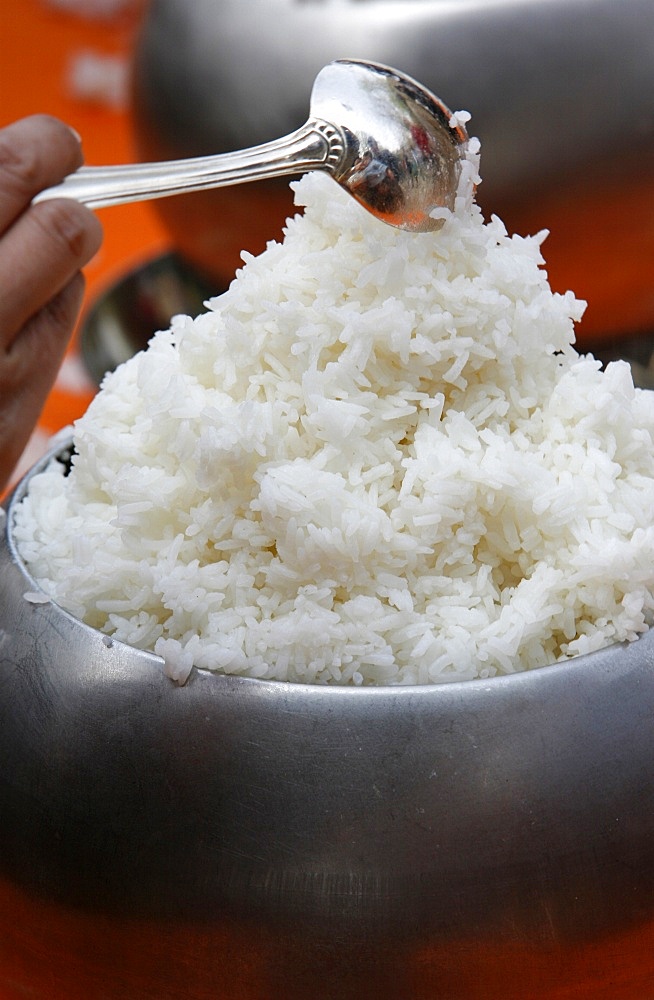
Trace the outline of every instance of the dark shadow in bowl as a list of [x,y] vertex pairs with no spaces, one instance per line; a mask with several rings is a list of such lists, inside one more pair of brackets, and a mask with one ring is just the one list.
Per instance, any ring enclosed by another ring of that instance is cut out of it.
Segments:
[[225,284],[219,286],[190,265],[176,253],[172,252],[153,259],[126,274],[115,284],[99,296],[82,319],[79,340],[82,358],[88,371],[96,384],[100,384],[104,375],[146,347],[152,336],[158,331],[169,327],[172,316],[179,314],[195,316],[204,310],[204,302],[225,290]]

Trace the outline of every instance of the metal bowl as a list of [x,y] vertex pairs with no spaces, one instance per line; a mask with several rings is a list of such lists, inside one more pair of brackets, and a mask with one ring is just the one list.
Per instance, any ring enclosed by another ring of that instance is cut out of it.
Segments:
[[644,1000],[654,980],[654,631],[637,642],[515,676],[426,688],[324,688],[221,676],[195,670],[183,688],[166,679],[158,657],[109,640],[54,605],[24,598],[37,588],[18,556],[12,535],[13,514],[40,462],[9,499],[0,551],[0,996],[61,1000],[255,998],[259,1000],[378,998],[393,1000],[515,1000],[555,997]]
[[[301,125],[306,120],[309,93],[316,73],[330,60],[353,56],[393,65],[419,80],[455,108],[473,112],[472,131],[482,139],[482,182],[478,195],[485,212],[499,214],[512,232],[552,230],[545,249],[552,286],[561,291],[571,288],[590,304],[579,334],[587,342],[654,330],[650,264],[654,249],[654,65],[652,53],[654,6],[650,0],[485,0],[454,3],[441,0],[270,0],[256,5],[256,17],[242,0],[150,0],[135,57],[133,97],[137,145],[144,160],[215,153],[274,139]],[[286,182],[280,181],[164,199],[156,203],[182,255],[220,283],[231,278],[244,248],[257,253],[278,233],[293,207]]]

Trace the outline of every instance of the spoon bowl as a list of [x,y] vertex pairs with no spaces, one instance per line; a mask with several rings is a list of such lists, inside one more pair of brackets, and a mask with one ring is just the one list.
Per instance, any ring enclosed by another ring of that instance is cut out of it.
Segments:
[[40,193],[34,201],[65,196],[97,208],[299,173],[314,169],[325,170],[374,216],[393,226],[415,232],[439,229],[443,221],[430,215],[436,207],[453,208],[466,132],[442,102],[411,78],[382,64],[340,59],[325,66],[316,77],[312,90],[309,119],[301,128],[277,140],[237,152],[157,163],[102,167],[82,167],[59,184]]

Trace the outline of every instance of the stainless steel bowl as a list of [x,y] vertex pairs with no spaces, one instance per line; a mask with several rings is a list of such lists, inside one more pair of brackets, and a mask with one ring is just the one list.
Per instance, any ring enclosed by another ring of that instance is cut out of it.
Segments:
[[[484,211],[498,213],[514,232],[552,231],[545,250],[554,287],[561,291],[571,288],[590,305],[579,334],[587,341],[654,329],[654,309],[649,261],[654,253],[654,4],[649,0],[478,0],[454,3],[441,0],[269,0],[253,5],[232,0],[150,0],[136,56],[134,79],[136,138],[143,158],[179,157],[239,149],[283,135],[305,122],[312,81],[322,66],[334,59],[353,56],[393,65],[425,84],[451,107],[472,111],[471,131],[482,139],[482,175],[479,197]],[[284,219],[293,209],[287,186],[283,181],[165,199],[157,204],[183,256],[220,282],[232,276],[243,248],[257,252],[280,233]]]
[[520,1000],[555,997],[645,1000],[654,978],[654,632],[634,643],[511,677],[433,687],[361,689],[324,688],[219,676],[196,670],[181,689],[165,678],[158,657],[108,640],[51,603],[32,603],[23,596],[36,588],[15,550],[12,515],[29,485],[29,475],[9,500],[0,551],[0,992],[3,998],[142,1000],[384,998],[398,1000]]

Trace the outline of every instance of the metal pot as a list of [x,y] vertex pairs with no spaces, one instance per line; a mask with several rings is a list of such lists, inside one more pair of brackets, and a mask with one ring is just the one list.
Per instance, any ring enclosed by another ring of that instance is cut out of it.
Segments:
[[[591,304],[579,334],[583,341],[654,329],[654,298],[651,291],[651,260],[654,253],[654,61],[650,45],[654,32],[654,4],[649,0],[524,0],[447,3],[440,0],[271,0],[253,5],[236,0],[151,0],[135,58],[134,105],[141,156],[146,159],[204,154],[249,146],[288,133],[306,120],[310,88],[318,69],[334,58],[351,56],[385,62],[413,75],[455,108],[468,108],[473,114],[473,132],[483,139],[483,181],[479,195],[483,208],[501,215],[513,231],[552,230],[546,249],[552,285],[560,291],[571,287]],[[284,182],[165,199],[158,206],[184,256],[219,285],[231,278],[243,248],[256,252],[277,235],[293,206]]]
[[398,1000],[537,1000],[562,996],[595,1000],[644,1000],[654,982],[654,634],[570,662],[504,678],[425,688],[337,689],[224,677],[195,670],[184,688],[167,680],[156,656],[108,640],[51,603],[33,603],[23,596],[36,588],[14,548],[12,514],[28,487],[28,475],[9,501],[0,549],[0,989],[3,1000],[28,996],[42,1000],[204,1000],[211,998],[274,1000],[373,998]]

